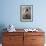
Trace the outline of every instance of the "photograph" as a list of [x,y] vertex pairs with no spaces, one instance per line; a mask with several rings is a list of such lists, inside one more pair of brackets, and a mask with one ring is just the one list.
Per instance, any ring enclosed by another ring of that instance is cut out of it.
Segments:
[[31,17],[33,16],[32,13],[32,5],[21,5],[20,8],[20,20],[22,21],[26,21],[24,22],[28,21],[26,22],[30,21],[28,22],[32,21],[33,18]]

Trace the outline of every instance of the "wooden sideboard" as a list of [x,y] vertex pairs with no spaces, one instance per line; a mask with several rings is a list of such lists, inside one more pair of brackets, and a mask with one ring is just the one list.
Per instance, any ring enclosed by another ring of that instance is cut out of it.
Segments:
[[5,46],[44,46],[44,40],[45,42],[44,38],[45,39],[44,35],[45,37],[44,33],[45,34],[44,32],[3,32],[3,40],[2,45]]

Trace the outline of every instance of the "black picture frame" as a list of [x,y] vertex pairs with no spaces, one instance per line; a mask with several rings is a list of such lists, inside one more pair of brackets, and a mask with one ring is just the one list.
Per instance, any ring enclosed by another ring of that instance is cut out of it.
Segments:
[[20,21],[23,22],[32,22],[33,20],[33,5],[20,5]]

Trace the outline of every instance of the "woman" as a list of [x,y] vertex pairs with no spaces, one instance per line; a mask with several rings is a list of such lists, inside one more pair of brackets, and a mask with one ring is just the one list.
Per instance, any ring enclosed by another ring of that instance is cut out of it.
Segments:
[[23,15],[23,19],[31,19],[31,12],[29,8],[27,8],[26,7],[25,12]]

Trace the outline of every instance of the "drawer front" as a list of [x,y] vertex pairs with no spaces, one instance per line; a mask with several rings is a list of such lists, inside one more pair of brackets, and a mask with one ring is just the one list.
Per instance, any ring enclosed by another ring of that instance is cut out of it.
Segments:
[[32,36],[30,35],[35,36],[44,36],[46,34],[43,32],[26,32],[25,31],[24,36]]
[[32,46],[44,46],[44,44],[32,44]]
[[6,36],[23,36],[23,32],[4,32],[3,35]]
[[2,46],[17,46],[14,44],[4,44],[3,42]]
[[44,44],[44,36],[32,36],[32,44]]
[[2,44],[2,46],[23,46],[23,44]]

